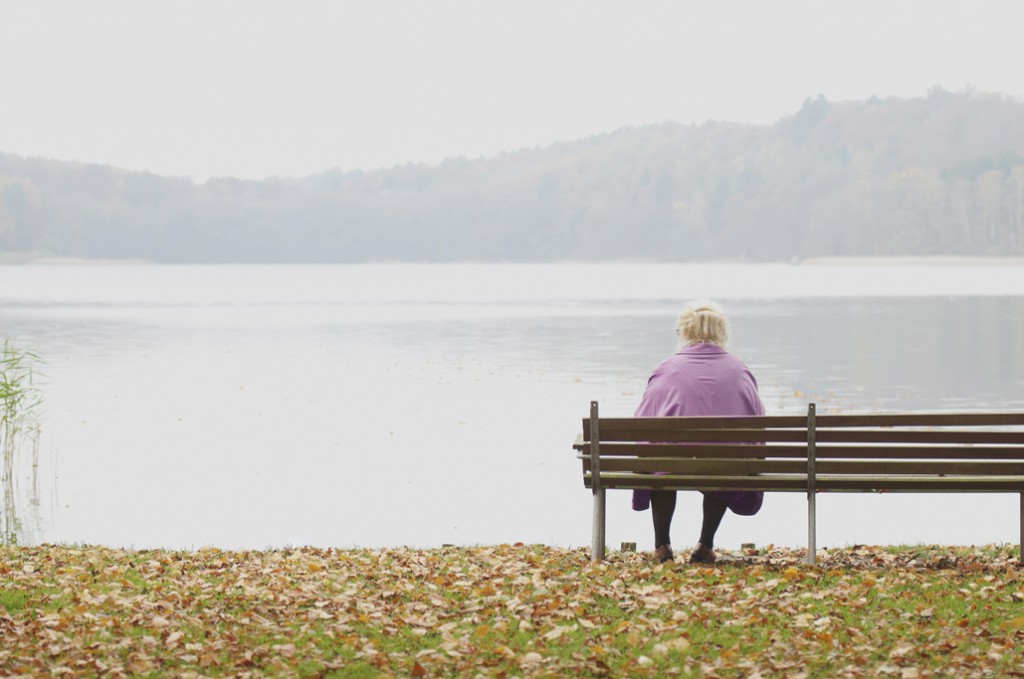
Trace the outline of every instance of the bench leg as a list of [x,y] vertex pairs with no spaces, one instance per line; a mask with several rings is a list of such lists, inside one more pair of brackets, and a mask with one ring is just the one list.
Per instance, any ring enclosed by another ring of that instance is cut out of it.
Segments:
[[1020,492],[1020,522],[1019,526],[1020,530],[1019,550],[1018,564],[1024,564],[1024,492]]
[[807,563],[812,566],[816,565],[816,493],[808,493],[808,546]]
[[592,541],[592,561],[596,563],[602,561],[605,555],[605,489],[595,489],[593,493],[593,518]]

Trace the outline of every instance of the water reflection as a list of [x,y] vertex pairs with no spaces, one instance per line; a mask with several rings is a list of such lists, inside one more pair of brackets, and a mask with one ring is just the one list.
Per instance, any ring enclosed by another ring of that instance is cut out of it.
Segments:
[[[41,449],[60,452],[61,503],[45,503],[58,472],[52,457],[21,471],[19,516],[29,540],[173,547],[260,547],[306,543],[345,546],[468,544],[523,541],[565,545],[587,543],[590,508],[569,446],[591,399],[600,400],[604,414],[632,414],[653,367],[675,348],[674,319],[686,299],[601,299],[588,284],[588,297],[556,296],[515,302],[515,276],[502,272],[504,297],[488,304],[480,290],[453,300],[354,302],[345,286],[358,280],[350,270],[335,280],[332,269],[262,270],[258,291],[273,291],[274,305],[250,291],[236,304],[218,287],[221,276],[232,278],[231,290],[245,290],[253,270],[151,269],[119,272],[108,288],[133,304],[91,304],[87,289],[76,290],[73,308],[59,303],[60,288],[52,284],[42,306],[0,303],[0,333],[15,336],[47,357],[47,420]],[[732,350],[751,366],[771,413],[803,413],[812,399],[825,411],[1024,409],[1024,297],[723,298],[733,324]],[[927,500],[873,497],[861,510],[859,525],[827,514],[833,504],[849,514],[846,498],[822,501],[821,544],[865,539],[856,531],[871,526],[870,542],[907,541],[906,535],[879,516],[937,511]],[[723,540],[801,544],[802,510],[797,496],[774,499],[759,521],[723,528]],[[608,540],[643,541],[649,521],[612,498]],[[991,539],[958,514],[941,526],[940,539],[963,543]],[[293,302],[287,303],[291,272],[316,278]],[[155,271],[162,281],[157,301],[149,304],[143,278]],[[191,303],[171,283],[185,275],[200,277],[184,288],[199,297]],[[984,524],[998,539],[1013,540],[1015,529],[991,522]],[[914,539],[930,539],[925,527],[906,522]]]
[[[804,411],[808,400],[818,401],[827,410],[852,412],[885,409],[918,410],[1018,409],[1024,407],[1024,299],[1013,297],[850,300],[733,300],[724,305],[733,320],[732,351],[744,359],[758,378],[772,412]],[[475,321],[442,321],[374,328],[375,342],[446,360],[452,367],[467,361],[498,364],[514,363],[542,373],[538,378],[550,382],[594,377],[632,385],[626,399],[611,395],[616,410],[634,408],[644,381],[656,363],[674,349],[674,319],[678,303],[638,303],[623,313],[560,317],[522,317]],[[321,328],[333,341],[346,339],[332,327]]]
[[[34,380],[36,374],[35,365],[38,361],[35,354],[18,346],[7,336],[0,343],[0,497],[0,544],[18,543],[33,538],[39,531],[39,449],[40,429],[38,413],[42,398]],[[22,471],[27,466],[27,477]]]
[[0,544],[34,544],[38,542],[43,532],[43,519],[41,511],[41,495],[39,457],[39,431],[37,428],[31,435],[31,447],[27,452],[27,459],[23,459],[22,451],[15,451],[10,455],[4,450],[3,469],[0,478],[3,499],[0,511]]

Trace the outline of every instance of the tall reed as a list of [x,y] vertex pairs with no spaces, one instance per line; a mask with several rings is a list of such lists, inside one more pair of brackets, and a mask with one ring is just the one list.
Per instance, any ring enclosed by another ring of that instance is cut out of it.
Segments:
[[18,349],[10,338],[5,338],[0,353],[0,455],[2,463],[0,478],[3,500],[0,510],[0,544],[11,544],[16,542],[21,528],[17,509],[16,458],[19,451],[27,447],[31,455],[32,483],[33,490],[37,488],[39,421],[39,411],[43,397],[36,386],[34,365],[42,362],[33,352]]

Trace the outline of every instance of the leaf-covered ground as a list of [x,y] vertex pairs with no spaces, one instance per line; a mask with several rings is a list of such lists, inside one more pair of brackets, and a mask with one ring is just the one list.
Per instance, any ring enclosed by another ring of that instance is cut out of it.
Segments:
[[590,565],[587,549],[506,546],[438,549],[223,551],[176,552],[56,546],[0,548],[0,675],[263,676],[712,676],[727,677],[786,676],[1024,676],[1024,573],[1010,548],[855,548],[821,553],[817,568],[806,567],[799,552],[771,548],[763,553],[735,554],[721,566],[651,565],[644,554],[613,552],[603,565]]

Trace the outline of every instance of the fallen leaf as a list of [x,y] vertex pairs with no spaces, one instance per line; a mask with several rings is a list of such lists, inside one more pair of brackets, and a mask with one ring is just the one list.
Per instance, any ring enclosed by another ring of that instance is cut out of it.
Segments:
[[531,666],[539,664],[543,661],[543,657],[539,653],[535,652],[530,652],[525,654],[520,663],[525,666]]
[[800,614],[794,617],[794,625],[797,627],[810,627],[811,622],[814,618],[814,614]]
[[1003,627],[1011,629],[1024,629],[1024,617],[1017,617],[1003,623]]
[[681,651],[679,652],[685,651],[690,648],[691,642],[685,637],[679,637],[669,641],[663,642],[670,650]]

